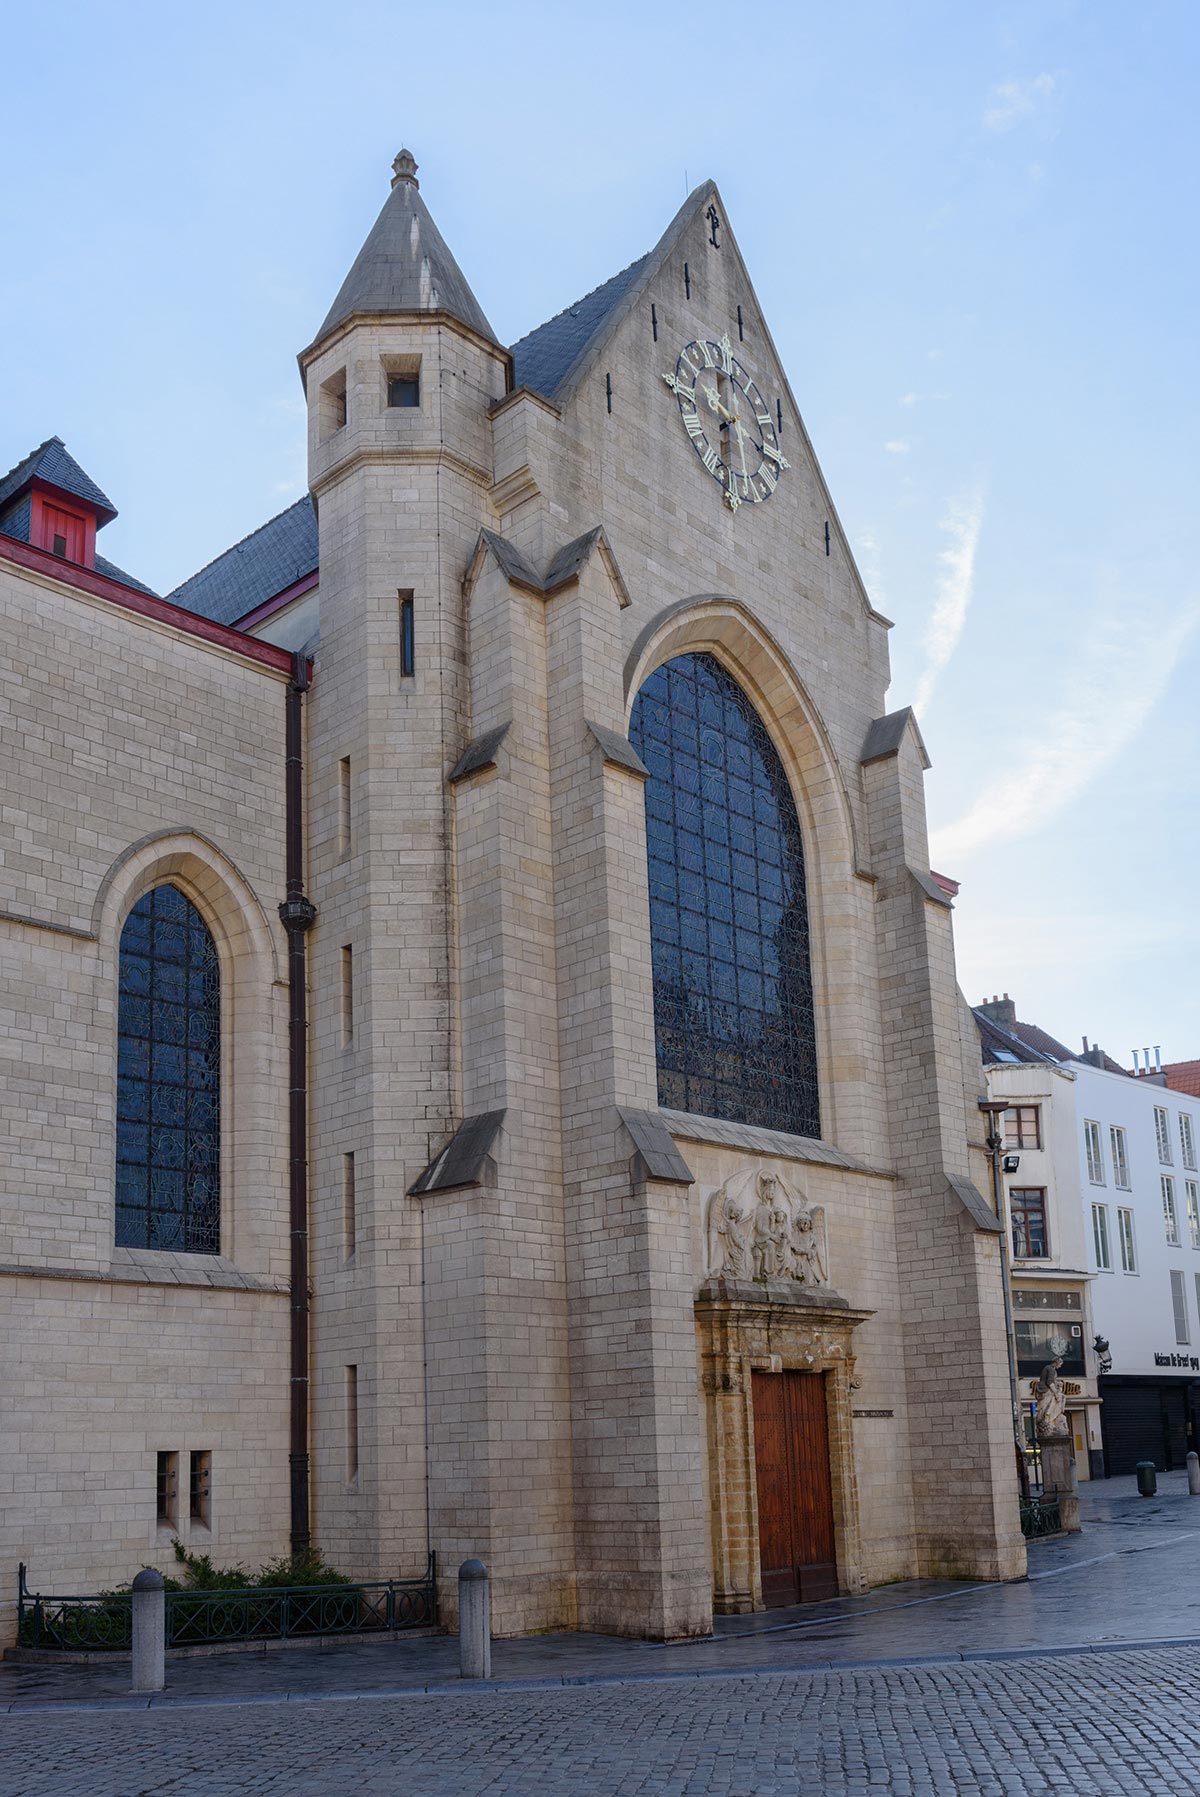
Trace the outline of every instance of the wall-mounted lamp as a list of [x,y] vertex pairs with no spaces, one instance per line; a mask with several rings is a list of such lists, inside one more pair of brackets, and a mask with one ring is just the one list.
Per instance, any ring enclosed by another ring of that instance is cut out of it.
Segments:
[[1006,1174],[1013,1174],[1018,1171],[1020,1163],[1020,1157],[1016,1154],[1005,1154],[1002,1160],[1002,1171]]
[[1111,1372],[1112,1364],[1112,1358],[1109,1341],[1101,1335],[1097,1334],[1093,1344],[1094,1350],[1097,1356],[1099,1373],[1104,1374]]

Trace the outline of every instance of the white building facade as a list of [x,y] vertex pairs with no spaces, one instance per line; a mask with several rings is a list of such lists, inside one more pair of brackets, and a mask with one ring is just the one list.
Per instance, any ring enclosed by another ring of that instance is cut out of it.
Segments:
[[1106,1468],[1110,1474],[1131,1473],[1139,1460],[1152,1460],[1159,1470],[1182,1467],[1197,1438],[1196,1418],[1200,1405],[1200,1171],[1196,1162],[1200,1101],[1168,1089],[1153,1076],[1136,1079],[1084,1064],[1074,1065],[1080,1179],[1087,1230],[1088,1265],[1094,1273],[1093,1312],[1097,1332],[1108,1341],[1113,1368],[1100,1381]]
[[1032,1439],[1035,1380],[1042,1364],[1061,1354],[1079,1478],[1130,1474],[1141,1459],[1163,1470],[1181,1467],[1197,1439],[1200,1408],[1200,1099],[1168,1089],[1159,1074],[1134,1077],[1085,1042],[1079,1057],[1041,1030],[1019,1022],[1008,995],[978,1009],[990,1097],[1012,1101],[1002,1121],[1005,1153],[1004,1197],[1009,1239],[1015,1351],[1024,1428]]

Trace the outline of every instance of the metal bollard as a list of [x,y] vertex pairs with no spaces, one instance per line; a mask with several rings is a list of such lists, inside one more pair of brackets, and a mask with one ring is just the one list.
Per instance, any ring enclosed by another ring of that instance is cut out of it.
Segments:
[[1152,1461],[1144,1460],[1136,1463],[1135,1469],[1138,1493],[1143,1497],[1148,1497],[1156,1495],[1157,1488],[1156,1477],[1156,1467]]
[[132,1689],[136,1694],[163,1690],[165,1679],[165,1589],[162,1574],[147,1567],[137,1574],[132,1583]]
[[488,1573],[485,1564],[476,1558],[462,1562],[459,1571],[459,1614],[460,1676],[464,1679],[489,1679],[491,1674],[490,1597]]
[[1200,1496],[1200,1454],[1193,1450],[1189,1452],[1186,1458],[1188,1481],[1189,1496]]

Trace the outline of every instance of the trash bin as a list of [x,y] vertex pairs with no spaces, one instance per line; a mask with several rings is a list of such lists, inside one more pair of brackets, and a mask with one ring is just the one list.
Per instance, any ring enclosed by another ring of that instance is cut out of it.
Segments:
[[1152,1461],[1144,1460],[1137,1463],[1135,1468],[1139,1495],[1147,1497],[1156,1495],[1156,1468]]

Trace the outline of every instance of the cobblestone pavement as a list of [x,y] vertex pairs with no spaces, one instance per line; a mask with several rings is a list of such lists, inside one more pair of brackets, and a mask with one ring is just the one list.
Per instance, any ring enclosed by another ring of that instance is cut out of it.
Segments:
[[1195,1793],[1200,1787],[1200,1647],[1099,1652],[1064,1658],[709,1679],[676,1679],[528,1692],[500,1687],[443,1697],[310,1698],[130,1711],[13,1713],[0,1722],[0,1788],[7,1797],[169,1797],[313,1797],[326,1793],[419,1797],[750,1797],[950,1797],[1103,1797]]

